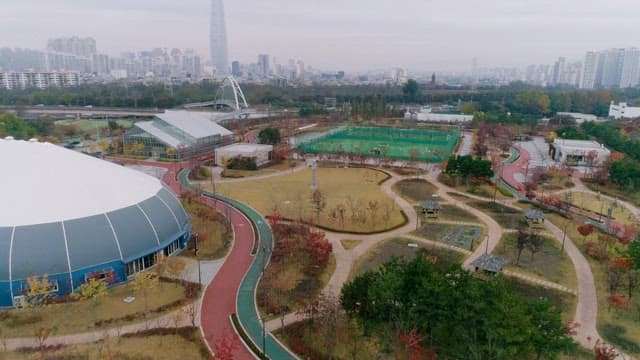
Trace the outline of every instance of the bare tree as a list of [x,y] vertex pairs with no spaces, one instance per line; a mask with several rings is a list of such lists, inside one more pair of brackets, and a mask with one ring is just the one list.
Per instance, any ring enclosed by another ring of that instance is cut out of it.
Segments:
[[316,224],[319,224],[320,220],[320,214],[324,209],[326,206],[326,202],[324,194],[319,190],[317,189],[313,191],[312,196],[312,203],[314,211],[316,215]]
[[371,215],[371,221],[373,226],[375,227],[376,222],[377,214],[380,208],[380,204],[377,200],[373,200],[368,202],[368,209]]

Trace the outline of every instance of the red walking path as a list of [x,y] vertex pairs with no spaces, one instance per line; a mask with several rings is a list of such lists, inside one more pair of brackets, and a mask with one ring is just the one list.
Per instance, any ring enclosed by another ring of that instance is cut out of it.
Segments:
[[[234,233],[234,245],[225,262],[213,280],[206,289],[202,299],[201,318],[201,326],[206,341],[212,351],[222,338],[231,336],[236,339],[237,345],[233,352],[233,360],[256,359],[253,355],[243,344],[231,325],[230,315],[236,312],[236,299],[240,285],[253,260],[251,253],[253,248],[254,234],[252,226],[247,218],[238,210],[221,202],[206,198],[200,200],[209,206],[217,208],[222,214],[228,214]],[[135,164],[167,168],[163,181],[177,194],[181,194],[184,190],[176,178],[180,169],[184,168],[187,164],[167,164],[143,161],[139,161]]]

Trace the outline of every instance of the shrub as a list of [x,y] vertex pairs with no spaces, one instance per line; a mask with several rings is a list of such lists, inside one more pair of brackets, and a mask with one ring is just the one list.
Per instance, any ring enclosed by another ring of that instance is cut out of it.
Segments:
[[227,169],[240,170],[247,170],[252,171],[257,170],[257,167],[255,159],[253,158],[235,157],[237,158],[232,158],[227,164]]

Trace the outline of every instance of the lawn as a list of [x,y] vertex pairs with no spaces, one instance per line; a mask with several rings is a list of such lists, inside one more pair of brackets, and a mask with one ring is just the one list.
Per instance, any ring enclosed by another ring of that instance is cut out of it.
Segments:
[[362,240],[354,240],[342,239],[344,240],[340,240],[341,244],[345,250],[351,250],[355,248],[361,244],[362,242]]
[[442,208],[439,212],[439,215],[437,219],[423,219],[431,223],[439,221],[453,221],[460,222],[481,223],[481,221],[474,215],[454,205],[446,204],[442,204]]
[[484,231],[483,227],[477,226],[465,226],[436,223],[428,223],[422,225],[414,234],[426,239],[441,242],[467,250],[471,250],[482,237]]
[[511,194],[504,190],[498,187],[497,189],[491,184],[486,183],[475,185],[457,183],[456,179],[445,173],[443,173],[438,176],[438,181],[448,186],[457,191],[481,197],[493,199],[495,194],[496,200],[505,200],[512,199]]
[[412,203],[416,203],[420,201],[425,200],[431,199],[433,194],[437,193],[437,188],[429,182],[423,179],[409,179],[400,181],[393,186],[393,190],[397,193],[401,195],[404,199]]
[[[0,311],[0,324],[6,337],[18,337],[33,336],[34,328],[45,327],[55,329],[54,335],[58,335],[78,333],[144,321],[145,308],[150,312],[149,319],[162,315],[180,306],[179,302],[185,300],[185,287],[176,283],[162,282],[157,286],[148,290],[146,298],[142,290],[138,291],[133,290],[132,284],[123,284],[110,289],[107,296],[94,300],[88,300],[59,304],[55,304],[44,307]],[[135,301],[125,304],[124,299],[130,296],[135,296]],[[120,319],[116,324],[112,323],[115,319]]]
[[[589,262],[595,278],[598,301],[598,330],[605,340],[636,356],[640,355],[640,323],[638,320],[640,317],[640,296],[637,295],[633,297],[628,311],[622,312],[609,309],[607,298],[609,296],[605,265],[586,254],[585,247],[585,242],[582,235],[581,236],[576,228],[580,225],[575,222],[570,222],[567,228],[567,234],[577,245]],[[548,214],[548,221],[552,221],[557,227],[563,227],[566,222],[566,219],[556,214]],[[587,237],[587,242],[592,241],[597,241],[597,232]]]
[[494,250],[493,254],[506,258],[510,262],[507,268],[518,272],[530,273],[556,283],[561,284],[568,288],[577,290],[577,279],[573,265],[569,258],[561,253],[561,246],[558,241],[548,236],[542,235],[544,241],[540,251],[536,252],[532,260],[531,253],[528,249],[523,250],[518,264],[516,264],[517,256],[517,233],[506,233]]
[[[395,257],[403,258],[409,261],[421,254],[425,256],[433,256],[436,260],[436,265],[441,268],[446,268],[453,264],[461,264],[465,257],[460,253],[416,242],[412,240],[398,238],[396,239],[390,239],[381,243],[363,255],[353,264],[349,278],[352,279],[368,271],[375,271],[381,266]],[[415,248],[407,245],[412,244],[418,245]]]
[[[394,201],[381,190],[379,183],[384,181],[389,177],[385,172],[361,168],[318,168],[317,173],[317,183],[321,196],[316,204],[320,204],[319,225],[332,230],[362,233],[380,232],[403,224],[405,219]],[[287,219],[300,219],[315,223],[317,219],[312,196],[311,182],[312,172],[310,169],[274,177],[252,181],[217,184],[217,192],[248,204],[264,215],[268,216],[277,210]],[[343,209],[341,218],[339,209]]]
[[228,221],[223,215],[213,208],[204,205],[196,201],[191,201],[183,199],[182,204],[185,209],[191,216],[191,223],[193,227],[193,233],[198,235],[198,245],[197,257],[195,249],[196,244],[195,241],[190,241],[187,248],[181,255],[194,258],[201,260],[214,260],[222,258],[227,255],[233,240],[232,230]]
[[640,206],[640,192],[631,190],[627,190],[620,187],[614,184],[610,184],[606,186],[601,186],[592,182],[582,180],[583,182],[591,191],[600,192],[606,195],[623,199],[631,203],[636,206]]
[[[614,201],[601,197],[601,200],[598,200],[597,195],[583,192],[570,192],[571,203],[577,207],[592,213],[592,217],[607,219],[609,209],[611,209],[612,220],[622,224],[635,224],[638,220],[628,209]],[[561,196],[562,200],[566,200],[567,192]]]
[[524,219],[522,212],[513,208],[506,206],[499,202],[477,201],[470,200],[463,196],[453,194],[451,195],[470,206],[482,211],[491,217],[501,226],[506,229],[515,229],[520,221]]
[[[47,359],[142,359],[172,360],[185,359],[210,359],[208,349],[203,341],[199,330],[190,328],[180,328],[176,329],[165,329],[163,334],[156,334],[152,331],[124,336],[119,338],[109,338],[103,341],[85,344],[65,346],[56,350],[50,349],[44,353]],[[4,359],[3,354],[7,355],[6,359],[21,360],[33,360],[42,359],[42,353],[37,349],[24,349],[6,353],[0,352],[0,358]]]

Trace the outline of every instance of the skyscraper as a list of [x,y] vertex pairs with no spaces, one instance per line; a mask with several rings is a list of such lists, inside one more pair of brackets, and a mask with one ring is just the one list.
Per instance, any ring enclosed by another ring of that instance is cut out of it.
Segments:
[[210,27],[211,55],[211,60],[214,67],[215,67],[216,73],[224,75],[229,74],[228,55],[228,49],[225,18],[224,11],[223,0],[212,0],[211,21]]

